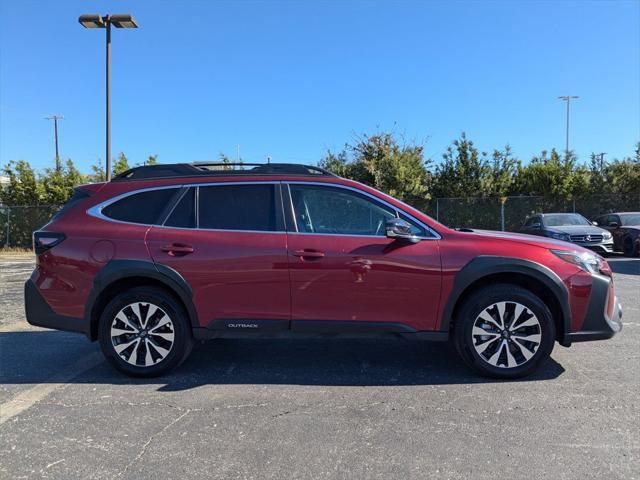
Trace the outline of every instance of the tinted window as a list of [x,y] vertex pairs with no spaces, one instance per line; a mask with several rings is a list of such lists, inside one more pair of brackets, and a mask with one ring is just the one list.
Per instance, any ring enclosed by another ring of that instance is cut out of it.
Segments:
[[128,222],[144,224],[155,224],[159,222],[161,214],[163,213],[178,190],[177,188],[166,188],[146,191],[128,196],[109,205],[103,208],[102,213],[106,216],[118,220]]
[[184,228],[195,228],[196,224],[195,194],[196,190],[195,188],[190,188],[179,201],[165,222],[165,226]]
[[270,231],[276,231],[274,185],[268,184],[248,185],[210,186],[199,188],[199,228],[212,229],[235,230]]
[[620,215],[622,225],[629,226],[633,226],[640,225],[640,214],[623,214],[625,215]]
[[299,232],[326,234],[367,235],[385,236],[385,224],[388,219],[395,218],[395,211],[379,204],[358,193],[343,189],[328,187],[295,184],[290,186],[292,199],[297,226]]

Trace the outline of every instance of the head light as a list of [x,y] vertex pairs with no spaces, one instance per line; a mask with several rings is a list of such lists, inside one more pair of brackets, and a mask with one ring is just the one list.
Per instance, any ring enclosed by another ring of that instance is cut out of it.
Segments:
[[610,232],[607,232],[603,233],[603,239],[604,239],[608,240],[612,238],[612,234]]
[[551,233],[551,237],[555,239],[566,241],[570,241],[570,237],[568,234],[562,233]]
[[552,250],[550,251],[563,260],[573,264],[585,271],[591,273],[597,273],[603,265],[602,259],[597,255],[590,252],[583,252],[559,250]]

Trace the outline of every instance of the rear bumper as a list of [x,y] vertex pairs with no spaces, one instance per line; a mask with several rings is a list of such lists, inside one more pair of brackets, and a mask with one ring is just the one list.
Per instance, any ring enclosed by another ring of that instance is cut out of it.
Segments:
[[611,338],[622,329],[622,308],[617,297],[613,297],[613,307],[611,317],[607,313],[607,307],[609,303],[609,296],[613,294],[613,289],[610,287],[612,279],[606,276],[600,275],[593,275],[592,291],[589,301],[586,315],[582,327],[580,331],[569,333],[565,335],[563,345],[569,345],[573,342],[578,342],[598,340],[602,340]]
[[31,325],[59,330],[89,334],[89,324],[82,318],[77,318],[60,315],[53,311],[36,287],[32,280],[28,280],[25,284],[24,291],[26,320]]

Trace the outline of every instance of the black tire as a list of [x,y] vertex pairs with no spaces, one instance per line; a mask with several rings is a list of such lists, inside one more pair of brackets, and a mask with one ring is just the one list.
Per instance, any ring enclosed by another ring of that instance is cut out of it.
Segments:
[[[193,342],[190,323],[186,313],[175,297],[165,290],[150,286],[134,287],[118,295],[112,299],[102,312],[99,325],[99,340],[102,351],[109,362],[118,370],[127,375],[137,377],[154,377],[165,374],[178,366],[187,358],[193,347]],[[147,325],[143,328],[136,322],[138,318],[131,306],[136,304],[141,317],[145,317]],[[133,342],[133,345],[118,353],[115,343],[122,347]],[[112,333],[126,331],[126,333],[112,337]],[[127,318],[127,324],[115,318]],[[152,322],[159,326],[153,327]],[[158,310],[151,310],[154,306]]]
[[623,245],[623,254],[628,257],[637,257],[639,253],[637,241],[634,245],[633,239],[629,236],[624,238]]
[[[530,291],[516,285],[508,284],[495,284],[480,289],[465,299],[455,318],[454,329],[454,342],[458,352],[466,364],[481,375],[494,378],[511,379],[524,377],[534,372],[548,359],[554,347],[556,331],[552,315],[546,304],[537,296]],[[506,328],[501,329],[490,324],[480,318],[500,318],[499,307],[504,309],[503,320],[499,320]],[[474,326],[487,331],[487,335],[477,335]],[[540,338],[540,343],[528,342],[529,338]],[[525,308],[515,320],[516,309]],[[496,361],[497,365],[491,364],[490,360]],[[483,346],[485,350],[479,353]],[[535,323],[529,326],[524,324]]]

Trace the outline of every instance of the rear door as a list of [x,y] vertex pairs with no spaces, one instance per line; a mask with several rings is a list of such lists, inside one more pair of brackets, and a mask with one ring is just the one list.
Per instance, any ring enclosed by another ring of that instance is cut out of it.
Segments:
[[287,328],[290,316],[290,301],[286,243],[279,182],[251,182],[231,183],[227,182],[189,187],[161,226],[152,227],[147,236],[147,243],[154,262],[170,267],[179,273],[191,287],[200,325],[216,329],[241,328]]
[[385,221],[400,214],[396,209],[354,189],[335,185],[292,182],[285,194],[292,212],[288,246],[291,276],[292,330],[321,331],[356,331],[360,332],[430,330],[435,329],[441,282],[441,268],[437,236],[405,215],[406,220],[414,223],[415,233],[424,237],[422,241],[412,244],[402,243],[385,237]]

